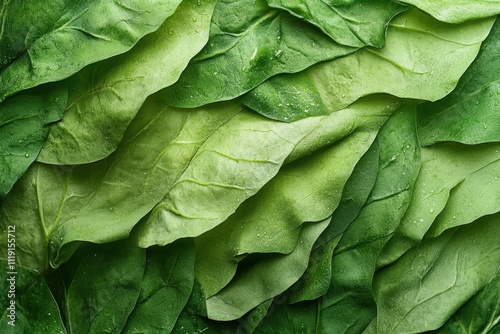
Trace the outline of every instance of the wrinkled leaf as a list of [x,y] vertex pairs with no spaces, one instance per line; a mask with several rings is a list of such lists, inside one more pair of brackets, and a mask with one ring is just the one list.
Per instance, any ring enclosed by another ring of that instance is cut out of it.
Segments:
[[500,3],[496,0],[476,0],[472,1],[466,0],[442,0],[438,1],[430,0],[399,0],[400,2],[409,4],[415,6],[437,18],[438,20],[450,23],[459,23],[471,20],[483,18],[500,14]]
[[123,136],[126,127],[137,113],[147,96],[175,82],[189,61],[205,44],[208,37],[208,28],[215,1],[202,1],[191,0],[183,2],[172,16],[155,32],[145,37],[129,52],[86,68],[68,80],[70,92],[69,103],[64,115],[64,120],[51,128],[48,140],[40,154],[39,161],[58,164],[79,164],[91,162],[104,158],[116,149]]
[[[407,211],[394,235],[384,247],[383,251],[378,260],[378,267],[391,263],[408,250],[420,243],[436,218],[446,205],[450,195],[450,191],[462,182],[472,174],[486,166],[500,160],[500,144],[487,144],[471,146],[450,143],[450,144],[422,148],[422,166],[416,182],[412,198]],[[484,184],[476,187],[476,193],[484,190]],[[486,174],[485,181],[489,181],[491,175]],[[469,207],[474,206],[474,203],[465,203]],[[481,200],[480,196],[476,197],[475,201]]]
[[419,136],[423,145],[430,145],[437,142],[450,141],[456,141],[468,144],[475,144],[487,142],[500,141],[500,79],[498,75],[500,71],[500,21],[497,21],[488,37],[482,45],[478,56],[460,80],[455,90],[445,98],[435,103],[426,103],[421,105],[419,109]]
[[[500,233],[499,214],[484,217],[471,224],[453,230],[449,230],[437,238],[424,241],[421,245],[410,250],[393,264],[377,274],[374,283],[374,295],[377,302],[377,332],[386,333],[408,333],[423,332],[436,329],[443,325],[463,304],[487,285],[490,280],[494,277],[500,266],[500,247],[498,243]],[[432,313],[428,310],[440,310]]]
[[[1,310],[0,327],[5,334],[32,333],[36,333],[42,331],[46,333],[62,334],[66,334],[66,332],[59,309],[45,280],[41,273],[24,267],[18,264],[10,268],[11,261],[7,261],[7,257],[0,259],[1,277],[0,288],[3,293],[0,296],[0,304]],[[14,296],[9,294],[14,293]]]
[[292,14],[313,24],[322,30],[338,43],[355,47],[371,46],[380,47],[384,45],[387,23],[397,14],[403,11],[406,8],[392,1],[387,0],[328,1],[318,0],[268,0],[269,6],[287,10]]
[[452,91],[460,77],[477,55],[482,41],[487,37],[494,20],[490,18],[456,25],[442,23],[414,8],[394,18],[389,25],[386,44],[382,49],[364,48],[344,57],[315,65],[297,74],[285,74],[271,78],[243,96],[243,103],[255,111],[272,118],[289,121],[313,115],[328,113],[341,109],[363,96],[380,93],[386,93],[399,97],[434,101],[442,98]]
[[[242,113],[237,115],[217,131],[200,149],[175,185],[163,201],[157,205],[141,228],[140,237],[140,246],[149,246],[155,244],[164,245],[179,238],[197,236],[217,226],[229,217],[243,201],[255,193],[277,173],[282,163],[295,160],[325,146],[330,145],[358,129],[360,132],[354,141],[360,143],[354,147],[356,161],[366,150],[371,141],[370,132],[378,129],[399,104],[388,97],[361,101],[355,106],[329,116],[305,119],[294,123],[273,122],[251,113]],[[314,221],[326,218],[321,209]],[[218,166],[217,170],[197,166]],[[286,213],[278,210],[276,214],[287,216]],[[262,248],[267,247],[261,242],[257,242]],[[254,220],[265,222],[268,218]],[[319,206],[311,206],[311,212]],[[361,115],[368,115],[361,120]],[[266,214],[255,212],[261,216]]]
[[36,86],[42,83],[64,79],[89,64],[127,51],[143,36],[157,29],[175,10],[180,0],[153,0],[143,1],[131,0],[109,1],[104,0],[92,1],[46,1],[28,0],[26,1],[4,1],[0,9],[2,26],[0,40],[0,101],[21,90]]
[[65,88],[54,90],[49,86],[41,89],[31,91],[12,97],[0,104],[0,204],[2,199],[10,190],[14,184],[24,173],[37,157],[48,135],[50,124],[62,118],[67,99],[67,92]]
[[498,272],[489,283],[454,314],[446,323],[443,327],[435,331],[435,333],[461,333],[465,334],[484,333],[492,334],[497,333],[500,320],[500,275]]
[[172,105],[182,107],[194,107],[217,101],[232,99],[248,91],[273,75],[280,73],[298,72],[317,62],[336,58],[353,52],[355,48],[341,45],[336,43],[316,28],[285,12],[270,8],[264,0],[224,0],[218,2],[214,11],[208,44],[191,62],[181,76],[178,82],[163,91]]
[[191,240],[184,240],[167,247],[147,250],[146,269],[142,280],[139,298],[129,318],[123,331],[125,333],[149,333],[162,332],[169,333],[174,326],[180,313],[190,297],[194,282],[194,246]]
[[321,222],[304,224],[299,235],[297,245],[290,254],[282,255],[272,255],[268,256],[252,266],[245,269],[237,276],[223,289],[215,295],[206,300],[208,317],[212,319],[224,321],[238,319],[251,310],[270,298],[274,297],[283,292],[299,279],[306,269],[311,249],[316,240],[331,220],[327,219]]

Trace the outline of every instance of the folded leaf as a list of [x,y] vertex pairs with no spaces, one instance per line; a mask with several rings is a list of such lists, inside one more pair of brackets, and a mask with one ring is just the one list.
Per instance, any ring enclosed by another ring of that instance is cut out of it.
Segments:
[[[408,209],[397,230],[391,239],[385,246],[378,260],[378,266],[384,266],[394,261],[411,248],[420,243],[436,218],[446,205],[450,195],[450,191],[474,173],[500,159],[500,144],[487,144],[471,146],[450,144],[422,148],[422,164]],[[488,182],[495,177],[487,173],[482,182]],[[485,184],[477,187],[476,193],[481,192]],[[465,204],[470,207],[476,205],[473,201]],[[482,202],[481,197],[475,197],[474,201]],[[456,220],[452,215],[450,223]],[[491,205],[495,206],[495,197]],[[463,218],[472,217],[469,214]],[[491,204],[485,203],[486,208]],[[495,192],[493,187],[491,192]],[[479,203],[479,207],[483,206]]]
[[[499,214],[483,217],[472,224],[448,231],[437,238],[424,241],[421,245],[412,249],[393,264],[380,272],[376,275],[373,289],[375,298],[377,302],[377,332],[384,333],[408,333],[423,332],[436,329],[443,325],[464,303],[486,286],[495,275],[500,265],[500,248],[498,244],[498,237],[500,233]],[[437,312],[430,312],[430,310],[440,310]]]
[[158,30],[144,38],[129,52],[86,68],[68,80],[70,92],[69,102],[64,115],[64,121],[51,127],[48,140],[37,161],[56,164],[79,164],[92,162],[104,158],[115,150],[122,139],[127,126],[134,117],[146,98],[153,93],[174,83],[191,58],[204,46],[208,38],[208,28],[215,1],[202,1],[191,0],[183,2],[172,16],[168,18]]
[[443,327],[435,331],[435,333],[462,333],[466,334],[481,333],[497,333],[499,328],[498,325],[500,322],[500,275],[498,271],[491,281],[486,286],[455,313],[446,323]]
[[268,299],[274,297],[283,292],[299,279],[306,269],[311,249],[316,240],[331,220],[327,219],[321,222],[304,224],[299,235],[298,241],[296,246],[290,254],[284,255],[270,255],[245,270],[223,289],[215,295],[207,299],[207,307],[208,317],[212,319],[225,321],[237,319],[241,317],[246,313]]
[[[11,261],[6,258],[0,258],[0,263],[2,278],[0,281],[0,287],[4,293],[0,294],[0,306],[2,309],[2,316],[0,320],[0,327],[5,334],[31,333],[35,333],[41,329],[47,332],[65,334],[66,332],[62,318],[59,309],[49,288],[44,278],[41,273],[19,265],[15,265],[15,267],[10,267]],[[4,270],[9,267],[14,273]]]
[[137,247],[129,242],[120,242],[101,245],[86,245],[80,248],[77,257],[83,257],[77,267],[73,278],[68,284],[65,300],[66,306],[66,315],[71,333],[121,333],[129,315],[132,311],[139,295],[146,264],[146,251]]
[[415,6],[437,18],[438,20],[450,23],[457,23],[493,16],[500,14],[500,8],[498,0],[443,0],[439,1],[427,0],[400,0],[400,2],[409,4]]
[[478,56],[460,80],[455,90],[443,99],[434,103],[424,103],[419,108],[419,135],[422,145],[431,145],[438,142],[453,141],[469,144],[477,144],[487,142],[500,142],[500,80],[497,74],[500,70],[500,60],[498,56],[500,52],[500,21],[497,21],[488,37],[482,45]]
[[4,1],[1,8],[2,18],[2,31],[0,38],[0,101],[17,92],[44,83],[63,79],[75,73],[86,65],[127,51],[143,36],[157,29],[175,10],[180,0],[156,0],[140,1],[132,0],[110,1],[101,0],[95,1],[46,1],[28,0],[23,2],[13,1]]
[[[253,195],[273,177],[277,174],[283,162],[290,162],[331,144],[358,130],[354,140],[358,144],[349,149],[346,143],[342,150],[351,151],[356,162],[369,146],[376,132],[399,104],[390,98],[382,97],[361,101],[356,105],[329,116],[305,119],[298,122],[290,123],[275,122],[251,113],[240,113],[230,120],[202,145],[182,175],[162,202],[158,204],[141,227],[139,244],[144,247],[156,244],[163,245],[180,238],[199,236],[223,222],[234,213],[243,201]],[[312,206],[307,212],[315,212],[315,218],[309,218],[315,221],[325,219],[329,214],[324,215],[323,209],[314,211],[318,206]],[[294,188],[296,183],[290,183],[291,194],[300,194],[301,187]],[[275,214],[286,217],[287,213],[277,210]],[[264,219],[256,219],[255,222],[266,222],[269,217]],[[287,182],[278,181],[287,189]],[[346,166],[352,163],[351,159],[346,159]],[[266,243],[258,242],[264,249]],[[216,170],[207,166],[217,166]],[[323,181],[314,181],[319,184]],[[305,162],[303,168],[307,169]],[[272,204],[272,198],[268,204]]]
[[316,28],[289,14],[269,7],[265,0],[224,0],[217,3],[212,21],[208,44],[191,62],[181,76],[178,82],[163,91],[172,105],[180,107],[194,107],[217,101],[232,99],[248,91],[275,74],[282,73],[298,72],[317,62],[336,58],[355,51],[355,48],[341,45],[335,42]]
[[381,93],[391,94],[398,97],[434,101],[442,98],[451,92],[464,72],[477,55],[482,41],[486,38],[494,22],[492,18],[469,22],[460,25],[444,24],[417,10],[413,9],[394,18],[389,25],[385,46],[381,49],[363,48],[350,55],[313,66],[297,74],[284,74],[271,78],[243,96],[243,103],[252,109],[268,117],[286,121],[291,121],[312,115],[330,113],[345,107],[363,96]]
[[368,45],[376,47],[382,47],[384,43],[387,24],[395,15],[403,11],[406,8],[390,0],[368,0],[340,1],[304,0],[268,0],[269,6],[287,10],[292,14],[313,24],[322,30],[338,43],[355,47],[362,47]]
[[37,157],[48,135],[50,124],[61,119],[67,100],[67,91],[65,87],[60,89],[52,90],[53,86],[46,86],[39,89],[28,91],[12,97],[0,104],[0,201],[10,190],[14,184],[24,173]]

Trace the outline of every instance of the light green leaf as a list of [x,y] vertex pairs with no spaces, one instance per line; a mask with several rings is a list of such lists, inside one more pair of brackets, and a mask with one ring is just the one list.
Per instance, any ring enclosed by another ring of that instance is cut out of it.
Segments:
[[[390,334],[419,333],[439,328],[467,301],[487,285],[497,272],[500,266],[500,248],[498,242],[500,233],[499,214],[484,217],[471,224],[453,230],[449,230],[437,238],[426,240],[419,246],[409,251],[390,266],[382,270],[376,275],[374,283],[374,294],[377,304],[377,332]],[[429,310],[439,310],[434,313]]]
[[[422,166],[416,182],[412,198],[407,211],[394,235],[385,246],[378,260],[378,266],[384,266],[394,261],[411,248],[420,243],[438,215],[443,209],[448,201],[451,190],[477,171],[500,159],[500,144],[487,144],[471,146],[450,143],[449,144],[422,148]],[[484,185],[477,188],[476,193],[484,189]],[[475,203],[466,203],[466,207]],[[491,180],[487,173],[486,180]],[[494,193],[496,189],[490,189]],[[475,198],[476,202],[481,198]],[[454,220],[452,215],[451,220]]]
[[41,271],[47,267],[47,247],[50,246],[48,258],[54,268],[66,260],[74,250],[73,241],[88,241],[100,243],[125,238],[136,223],[143,217],[162,199],[182,173],[200,146],[220,127],[242,109],[233,105],[220,105],[189,112],[166,107],[161,101],[150,99],[145,104],[138,116],[128,129],[124,140],[118,150],[108,158],[92,164],[69,167],[35,164],[23,178],[18,187],[11,192],[0,209],[0,226],[16,223],[21,231],[19,242],[26,246],[20,248],[26,251],[18,254],[20,260]]
[[1,275],[0,288],[2,292],[0,295],[0,304],[1,310],[0,327],[5,334],[34,333],[42,331],[45,333],[66,334],[66,332],[59,309],[49,288],[44,278],[40,272],[26,268],[16,263],[14,267],[10,267],[12,262],[5,257],[0,260]]
[[75,257],[82,257],[76,268],[74,275],[68,285],[65,301],[65,313],[68,323],[68,328],[71,333],[122,333],[128,317],[132,311],[139,295],[146,264],[146,251],[127,241],[122,241],[101,245],[88,244],[81,247]]
[[419,108],[419,136],[423,145],[429,145],[445,141],[456,141],[468,144],[475,144],[487,142],[500,141],[500,79],[497,74],[500,70],[500,60],[498,56],[500,52],[500,21],[497,21],[488,37],[482,45],[478,56],[461,79],[453,92],[443,99],[435,103],[424,103]]
[[388,121],[380,131],[378,138],[380,146],[380,152],[377,176],[374,187],[365,205],[361,210],[355,220],[346,229],[333,254],[332,265],[331,285],[329,291],[321,300],[321,311],[318,311],[320,332],[325,333],[335,332],[342,333],[358,333],[368,326],[370,322],[376,314],[376,305],[372,297],[372,280],[375,272],[377,258],[384,245],[396,229],[408,205],[412,195],[413,185],[417,176],[420,165],[420,152],[416,134],[415,113],[416,109],[413,105],[398,110]]
[[500,14],[500,3],[496,0],[442,0],[438,1],[430,0],[399,0],[400,2],[409,4],[415,6],[437,18],[438,20],[450,23],[461,23],[469,20],[473,20],[493,16]]
[[367,47],[347,56],[315,65],[297,74],[285,74],[273,77],[243,96],[243,103],[252,109],[266,116],[286,121],[294,120],[312,115],[330,113],[345,107],[363,96],[381,93],[391,94],[398,97],[434,101],[442,98],[453,90],[461,76],[477,55],[482,41],[487,37],[494,20],[490,18],[457,25],[442,23],[417,10],[413,9],[398,16],[390,22],[385,46],[381,49]]
[[69,1],[65,0],[42,2],[35,0],[20,1],[4,1],[0,8],[2,28],[0,38],[0,101],[17,92],[44,83],[63,79],[75,73],[86,65],[127,51],[143,36],[157,29],[175,10],[180,0],[154,0],[142,1],[132,0],[110,1],[103,0],[93,1]]
[[317,62],[336,58],[355,51],[355,48],[341,45],[336,43],[316,28],[289,14],[269,7],[265,0],[222,0],[217,3],[212,21],[208,43],[201,53],[195,57],[183,73],[178,82],[163,91],[172,105],[183,107],[194,107],[217,101],[232,99],[248,91],[275,74],[282,73],[298,72]]
[[207,307],[208,317],[212,319],[225,321],[237,319],[263,302],[283,292],[299,279],[307,268],[310,252],[313,245],[316,240],[331,220],[327,219],[321,222],[303,224],[296,246],[290,254],[284,255],[273,255],[267,256],[256,263],[246,268],[223,289],[215,295],[207,299]]
[[52,90],[53,86],[45,86],[39,89],[28,91],[10,98],[0,104],[0,201],[10,190],[14,184],[24,173],[37,157],[48,135],[50,124],[62,118],[67,99],[67,89],[63,88]]
[[[180,238],[197,236],[215,227],[227,219],[243,201],[253,195],[266,183],[277,174],[283,162],[290,162],[307,155],[322,147],[330,145],[359,129],[354,141],[358,143],[351,148],[347,148],[347,142],[342,150],[354,151],[355,163],[369,146],[375,133],[399,104],[391,98],[381,98],[360,101],[357,105],[329,116],[305,119],[298,122],[290,123],[274,122],[252,113],[242,113],[237,115],[217,131],[198,151],[182,175],[162,202],[158,204],[141,227],[140,236],[140,246],[147,246],[155,244],[163,245]],[[302,201],[301,207],[307,204],[311,208],[306,212],[315,212],[316,216],[313,221],[325,219],[329,214],[325,215],[313,202]],[[267,221],[270,216],[255,211],[260,217],[255,223]],[[265,243],[249,241],[249,245],[259,245],[265,250]],[[277,210],[278,216],[286,215],[283,211]],[[290,189],[294,189],[295,183],[290,183]],[[350,159],[346,159],[347,166],[351,163]],[[217,165],[216,169],[206,167]],[[286,182],[278,181],[284,184],[287,190]],[[300,191],[293,190],[297,195]],[[299,224],[305,220],[299,220]]]
[[189,61],[205,44],[208,38],[209,24],[215,1],[211,0],[207,1],[188,0],[183,2],[172,16],[155,32],[145,37],[129,52],[86,68],[68,80],[70,91],[69,103],[64,115],[64,120],[51,128],[48,140],[40,154],[39,161],[58,164],[80,164],[96,161],[107,156],[115,150],[122,139],[127,126],[137,113],[147,96],[175,82]]
[[319,28],[327,34],[338,43],[355,47],[362,47],[368,45],[381,48],[384,44],[387,24],[397,14],[403,11],[406,8],[390,0],[365,0],[335,1],[313,0],[268,0],[269,6],[286,10],[292,14],[311,23]]
[[443,327],[435,331],[435,333],[443,333],[472,334],[476,333],[493,334],[498,332],[498,325],[500,322],[500,275],[498,271],[491,281],[486,286],[455,313],[446,323]]

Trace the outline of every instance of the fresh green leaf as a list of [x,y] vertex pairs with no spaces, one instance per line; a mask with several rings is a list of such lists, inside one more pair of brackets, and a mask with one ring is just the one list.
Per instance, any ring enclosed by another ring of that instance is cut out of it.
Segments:
[[[45,333],[66,334],[66,332],[59,309],[41,273],[16,264],[12,257],[0,258],[0,263],[2,278],[0,281],[0,288],[3,293],[0,296],[0,305],[2,309],[0,323],[0,327],[5,334],[32,333],[36,333],[42,331]],[[18,236],[18,230],[14,234]]]
[[355,47],[362,47],[368,45],[381,48],[384,44],[387,24],[397,14],[403,11],[406,8],[390,0],[370,0],[333,1],[311,0],[268,0],[269,6],[287,10],[292,14],[311,23],[319,28],[327,34],[338,43]]
[[497,74],[500,70],[500,60],[498,56],[500,52],[500,21],[497,21],[488,37],[482,45],[478,56],[460,80],[455,90],[443,99],[435,103],[426,103],[421,105],[419,109],[419,136],[423,145],[431,145],[438,142],[453,141],[469,144],[477,144],[487,142],[500,141],[500,80]]
[[222,0],[217,3],[212,21],[208,44],[192,61],[183,73],[177,83],[163,90],[172,105],[182,107],[194,107],[217,101],[232,99],[248,91],[275,74],[282,73],[298,72],[318,62],[343,56],[356,50],[356,48],[341,45],[335,42],[316,28],[285,12],[271,8],[267,4],[265,0]]
[[465,334],[482,333],[489,333],[493,334],[498,332],[498,325],[500,322],[500,275],[498,271],[491,281],[478,293],[463,306],[448,320],[444,326],[435,331],[437,333],[461,333]]
[[51,86],[45,86],[40,89],[28,91],[12,97],[0,104],[0,201],[10,190],[16,181],[21,177],[36,158],[45,142],[49,129],[50,124],[61,119],[67,100],[67,92],[65,88],[51,90]]
[[[420,243],[438,215],[446,205],[450,195],[450,191],[474,173],[500,159],[500,144],[490,144],[476,145],[471,147],[464,145],[449,143],[450,144],[422,148],[422,165],[414,189],[413,195],[407,211],[394,235],[386,245],[378,261],[378,267],[391,263],[408,250]],[[477,187],[476,193],[480,193],[484,185]],[[489,182],[490,176],[486,174],[484,181]],[[476,204],[470,203],[461,204],[471,207]],[[451,216],[451,223],[456,220]],[[482,200],[478,196],[475,201]]]
[[142,280],[139,298],[124,328],[123,333],[149,333],[162,332],[169,333],[173,328],[180,313],[190,297],[194,282],[194,246],[192,240],[183,240],[164,248],[148,249],[145,272]]
[[66,296],[66,316],[68,320],[68,328],[71,333],[121,333],[131,312],[139,296],[141,284],[145,269],[145,251],[128,242],[120,242],[119,244],[113,243],[102,245],[85,245],[78,250],[82,253],[75,255],[83,257],[76,270],[75,275],[68,285],[68,290]]
[[316,240],[331,220],[327,219],[321,222],[309,223],[304,225],[301,230],[296,247],[290,254],[282,255],[271,255],[245,270],[231,281],[226,287],[216,294],[207,299],[207,307],[208,317],[212,319],[225,321],[237,319],[263,302],[283,292],[299,279],[306,270],[310,252],[313,245]]
[[154,0],[142,1],[132,0],[110,1],[101,0],[95,1],[47,1],[27,0],[22,2],[4,0],[0,8],[1,17],[0,52],[0,101],[17,92],[44,83],[63,79],[75,73],[86,65],[127,51],[143,36],[156,30],[175,10],[180,0]]
[[500,14],[500,3],[496,0],[476,0],[472,1],[468,0],[443,0],[439,1],[427,0],[398,0],[401,2],[415,6],[432,15],[441,21],[451,23],[461,23],[467,21],[493,16]]
[[417,10],[413,9],[398,16],[391,21],[388,30],[386,44],[382,49],[363,48],[352,54],[327,62],[323,62],[297,74],[285,74],[271,78],[243,96],[243,103],[252,109],[266,116],[285,121],[291,121],[311,115],[316,115],[334,112],[352,103],[363,96],[380,93],[390,94],[399,97],[434,101],[442,98],[452,91],[460,77],[478,54],[481,43],[487,36],[494,22],[492,18],[469,22],[460,25],[444,24]]
[[[498,242],[500,233],[499,214],[484,217],[471,224],[445,232],[437,238],[424,241],[421,245],[410,250],[392,265],[381,271],[376,275],[374,283],[374,294],[377,304],[377,332],[386,333],[408,333],[423,332],[439,328],[467,301],[487,285],[490,280],[494,277],[500,266],[500,248]],[[439,310],[433,313],[429,310]]]
[[126,128],[142,105],[147,96],[175,82],[189,61],[205,44],[208,37],[208,28],[215,1],[211,0],[201,2],[193,0],[183,2],[172,16],[155,32],[145,37],[129,52],[86,68],[68,80],[70,92],[69,102],[64,115],[64,120],[51,128],[48,140],[37,160],[47,163],[64,164],[80,164],[96,161],[107,156],[115,150],[122,139]]

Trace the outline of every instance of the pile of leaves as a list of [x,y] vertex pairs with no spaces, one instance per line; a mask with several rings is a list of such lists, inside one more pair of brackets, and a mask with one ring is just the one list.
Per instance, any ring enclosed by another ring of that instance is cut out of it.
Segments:
[[[0,268],[0,333],[327,333],[500,333],[500,23],[494,23],[500,11],[500,0],[393,1],[389,0],[46,0],[3,1],[0,7]],[[15,255],[15,298],[9,295],[8,273]],[[9,318],[11,301],[15,300],[15,323]]]

